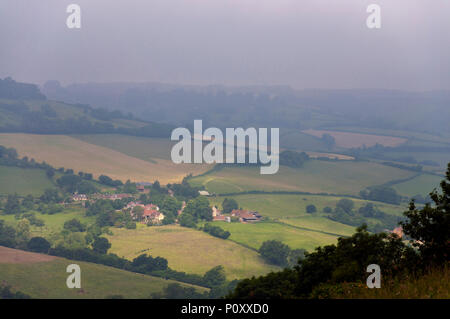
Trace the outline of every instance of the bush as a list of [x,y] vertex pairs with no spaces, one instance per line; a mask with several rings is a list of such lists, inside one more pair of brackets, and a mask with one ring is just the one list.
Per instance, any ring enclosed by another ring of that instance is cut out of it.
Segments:
[[34,237],[30,239],[30,240],[27,244],[27,249],[33,252],[42,253],[48,253],[49,249],[50,249],[51,245],[45,238],[39,237]]
[[275,265],[282,266],[286,266],[288,262],[288,257],[291,250],[288,246],[284,244],[279,241],[274,240],[270,240],[264,242],[260,248],[259,252],[264,259],[270,263]]
[[308,205],[306,208],[306,212],[310,214],[313,213],[314,213],[318,210],[317,209],[315,205]]

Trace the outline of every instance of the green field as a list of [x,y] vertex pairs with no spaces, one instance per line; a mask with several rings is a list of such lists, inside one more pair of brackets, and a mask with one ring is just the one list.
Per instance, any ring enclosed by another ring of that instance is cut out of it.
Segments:
[[[45,226],[41,227],[31,226],[32,235],[36,236],[40,236],[47,237],[54,233],[60,232],[63,228],[65,222],[74,218],[79,220],[86,225],[93,224],[95,220],[95,216],[87,217],[85,216],[85,212],[81,208],[77,208],[66,208],[63,212],[51,215],[45,214],[38,212],[34,212],[36,217],[43,220],[45,222]],[[0,214],[0,220],[5,220],[8,224],[15,225],[19,220],[15,219],[14,215],[10,215]]]
[[297,169],[282,166],[276,175],[261,175],[258,167],[226,167],[202,176],[191,178],[190,183],[196,186],[205,186],[208,191],[217,194],[240,192],[256,190],[263,191],[299,191],[313,193],[323,193],[357,195],[363,189],[370,186],[383,184],[391,180],[402,179],[412,176],[413,172],[369,162],[329,161],[310,160],[301,168]]
[[4,166],[0,166],[0,194],[12,194],[16,193],[23,196],[30,194],[38,196],[42,195],[46,188],[50,188],[55,187],[47,177],[45,171],[40,169],[29,169],[14,167]]
[[180,271],[191,273],[203,274],[217,265],[223,265],[228,279],[243,278],[264,274],[278,268],[265,264],[257,252],[227,240],[216,238],[198,230],[170,225],[171,226],[147,227],[140,227],[136,230],[118,229],[112,229],[113,235],[107,237],[112,244],[110,252],[126,258],[131,259],[143,253],[147,253],[153,256],[160,256],[167,259],[171,268]]
[[320,231],[315,231],[297,228],[280,223],[267,222],[247,223],[249,224],[237,223],[215,222],[213,224],[222,228],[230,232],[231,236],[228,239],[255,249],[259,249],[264,241],[271,240],[278,240],[288,245],[293,249],[302,248],[310,251],[314,250],[314,248],[328,244],[336,243],[338,236],[327,234]]
[[[334,208],[336,204],[343,197],[330,196],[308,195],[284,194],[247,194],[243,195],[209,197],[210,203],[220,208],[224,198],[233,198],[238,202],[239,206],[246,209],[259,211],[264,216],[273,219],[294,218],[312,216],[306,212],[307,205],[315,205],[318,213],[314,215],[321,214],[323,208],[328,207]],[[387,213],[398,215],[402,213],[405,207],[377,202],[371,202],[381,210]],[[355,209],[365,205],[370,201],[351,198],[355,205]]]
[[406,182],[394,185],[394,189],[401,194],[405,196],[411,196],[420,195],[425,196],[429,194],[434,188],[439,188],[439,184],[443,179],[443,177],[433,175],[423,174]]
[[[58,299],[90,299],[105,298],[114,295],[120,295],[126,298],[149,298],[152,293],[161,292],[169,283],[176,283],[176,281],[166,280],[161,278],[138,274],[101,265],[84,262],[67,260],[62,258],[58,258],[51,261],[43,262],[17,263],[0,263],[0,281],[11,285],[14,291],[20,291],[29,295],[33,298]],[[71,264],[78,264],[81,269],[81,289],[69,289],[66,285],[66,280],[69,274],[66,271],[66,267]],[[192,286],[202,293],[206,288],[196,287],[191,285],[180,283],[184,287]]]

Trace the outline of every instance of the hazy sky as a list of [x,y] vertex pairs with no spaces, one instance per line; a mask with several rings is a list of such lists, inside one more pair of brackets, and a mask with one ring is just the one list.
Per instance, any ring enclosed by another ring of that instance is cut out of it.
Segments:
[[[17,80],[42,83],[50,79],[60,80],[64,84],[76,82],[153,81],[186,84],[287,84],[297,88],[386,88],[415,90],[450,89],[450,1],[444,0],[124,0],[0,0],[0,77],[11,76]],[[366,25],[366,7],[372,3],[380,4],[382,9],[382,29],[368,29]],[[68,29],[66,25],[66,7],[72,3],[80,4],[82,11],[82,29]]]

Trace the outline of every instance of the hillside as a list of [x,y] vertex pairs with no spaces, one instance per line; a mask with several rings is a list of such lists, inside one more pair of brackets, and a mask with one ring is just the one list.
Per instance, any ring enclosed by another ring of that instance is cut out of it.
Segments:
[[[176,281],[138,274],[101,265],[84,262],[75,261],[3,247],[0,247],[0,282],[11,285],[13,290],[17,290],[27,294],[34,298],[53,299],[57,298],[84,299],[104,298],[115,295],[120,295],[126,298],[149,298],[152,293],[161,292],[165,286]],[[78,264],[81,269],[81,289],[68,289],[65,284],[68,274],[65,268],[71,264]],[[207,289],[180,283],[184,287],[193,287],[201,292]]]
[[278,267],[267,265],[257,252],[227,240],[216,238],[200,231],[175,225],[156,227],[141,227],[136,230],[118,229],[112,229],[113,235],[106,236],[112,245],[111,252],[128,259],[132,259],[141,254],[146,252],[166,258],[172,269],[189,273],[202,274],[213,267],[220,265],[224,266],[226,275],[229,280],[248,277],[255,275],[261,275],[277,269]]
[[[151,182],[158,180],[163,184],[181,181],[186,175],[191,174],[198,175],[208,170],[208,165],[186,164],[174,164],[167,155],[162,158],[163,153],[170,154],[170,144],[165,139],[155,138],[146,138],[127,136],[117,136],[118,143],[113,147],[109,144],[105,147],[83,141],[83,137],[73,137],[65,135],[52,135],[12,133],[0,133],[0,145],[17,149],[20,157],[27,156],[40,162],[44,161],[57,168],[62,167],[69,168],[79,171],[89,172],[97,176],[104,174],[124,182],[129,179],[138,182],[146,181]],[[130,143],[135,137],[137,141],[145,140],[143,144],[134,146]],[[136,152],[145,152],[145,155],[136,155]],[[115,135],[112,135],[110,140],[114,141]],[[134,147],[137,151],[129,150]],[[88,136],[87,141],[93,139]]]

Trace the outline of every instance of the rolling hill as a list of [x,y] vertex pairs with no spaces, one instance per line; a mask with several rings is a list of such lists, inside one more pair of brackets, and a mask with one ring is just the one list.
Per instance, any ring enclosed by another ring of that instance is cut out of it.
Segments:
[[[169,284],[178,282],[130,272],[101,265],[84,262],[67,260],[67,259],[12,249],[0,246],[0,281],[11,286],[13,290],[17,290],[27,294],[34,298],[57,299],[98,299],[119,295],[125,298],[149,298],[152,293],[160,292]],[[66,267],[71,264],[78,264],[81,269],[81,289],[69,289],[66,285],[66,280],[69,275],[66,271]],[[202,293],[206,288],[179,283],[184,287],[193,287]]]

